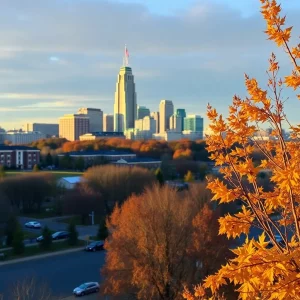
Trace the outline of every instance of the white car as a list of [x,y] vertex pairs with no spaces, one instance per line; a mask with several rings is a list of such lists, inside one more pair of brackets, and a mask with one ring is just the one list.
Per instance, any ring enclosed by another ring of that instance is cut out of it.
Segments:
[[34,221],[30,221],[30,222],[25,223],[25,227],[30,228],[34,228],[39,229],[41,228],[41,224],[38,222]]
[[84,283],[77,287],[73,290],[73,294],[76,296],[83,296],[92,293],[97,293],[99,290],[99,284],[96,282],[86,282],[88,283]]

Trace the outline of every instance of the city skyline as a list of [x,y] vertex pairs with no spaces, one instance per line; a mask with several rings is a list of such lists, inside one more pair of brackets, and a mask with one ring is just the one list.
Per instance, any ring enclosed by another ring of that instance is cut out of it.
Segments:
[[[1,32],[0,63],[1,78],[0,89],[0,112],[1,124],[5,129],[20,128],[27,122],[54,123],[61,115],[74,111],[83,106],[99,108],[106,113],[113,113],[113,108],[115,85],[115,76],[122,64],[122,49],[126,43],[131,54],[131,65],[134,70],[139,105],[148,107],[152,111],[157,111],[160,99],[171,99],[176,107],[185,107],[187,114],[195,112],[205,117],[206,105],[209,102],[225,115],[234,93],[245,97],[244,72],[259,79],[263,86],[266,82],[265,72],[268,57],[274,46],[264,36],[265,24],[258,12],[259,1],[245,0],[242,5],[229,0],[203,1],[167,1],[163,4],[157,1],[131,1],[111,2],[80,0],[68,5],[62,2],[58,4],[47,0],[42,3],[28,2],[26,8],[20,0],[15,0],[4,3],[4,8],[0,14],[5,23]],[[283,0],[284,13],[289,14],[289,22],[294,25],[295,32],[300,32],[300,26],[297,16],[300,10],[300,5],[293,1]],[[289,101],[286,110],[293,124],[298,119],[296,106],[300,103]],[[282,72],[284,76],[289,73],[289,62],[283,59]],[[56,18],[57,24],[47,17],[47,9]],[[74,14],[65,14],[70,7]],[[120,30],[120,21],[125,24]],[[67,29],[75,27],[74,32]],[[283,54],[279,50],[280,59]],[[130,21],[135,20],[136,26]]]

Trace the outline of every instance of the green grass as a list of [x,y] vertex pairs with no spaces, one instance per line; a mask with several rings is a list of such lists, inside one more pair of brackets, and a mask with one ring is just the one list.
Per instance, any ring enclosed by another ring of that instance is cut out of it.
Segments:
[[52,246],[51,250],[45,251],[41,250],[39,245],[33,246],[25,247],[25,251],[23,254],[19,255],[15,255],[12,250],[8,250],[0,252],[5,254],[5,258],[4,261],[21,258],[37,255],[55,252],[63,250],[74,249],[74,248],[83,247],[87,244],[85,243],[87,242],[79,240],[77,245],[76,246],[72,246],[68,245],[68,241],[56,242],[52,244]]
[[[66,177],[79,176],[83,175],[83,172],[69,171],[50,171],[46,170],[48,171],[38,171],[42,174],[45,173],[52,174],[54,175],[56,179],[61,179],[59,178]],[[33,172],[23,171],[6,171],[5,176],[9,176],[7,177],[14,176],[22,176],[30,174],[34,173]]]

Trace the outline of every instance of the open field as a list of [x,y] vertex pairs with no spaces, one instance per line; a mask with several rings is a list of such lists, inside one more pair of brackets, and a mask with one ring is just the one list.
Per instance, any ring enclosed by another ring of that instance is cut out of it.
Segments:
[[[42,174],[51,174],[53,175],[58,179],[65,177],[79,176],[83,175],[83,172],[67,171],[46,171],[40,170],[42,171],[38,171]],[[30,171],[6,171],[6,176],[25,176],[33,173]]]

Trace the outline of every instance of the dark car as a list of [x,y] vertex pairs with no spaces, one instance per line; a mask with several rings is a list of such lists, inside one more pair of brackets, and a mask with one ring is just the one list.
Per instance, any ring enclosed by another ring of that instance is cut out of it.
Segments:
[[93,251],[93,252],[97,251],[104,250],[104,243],[101,241],[95,241],[93,242],[92,242],[88,245],[85,247],[86,252],[87,251]]
[[73,290],[73,294],[76,296],[81,296],[86,295],[92,293],[97,293],[99,290],[99,284],[96,282],[86,282],[88,283],[84,283],[77,287]]
[[[52,234],[52,240],[66,239],[69,238],[69,232],[63,231],[58,231],[60,232],[56,232]],[[36,238],[36,241],[39,242],[43,240],[43,236],[40,236]]]

